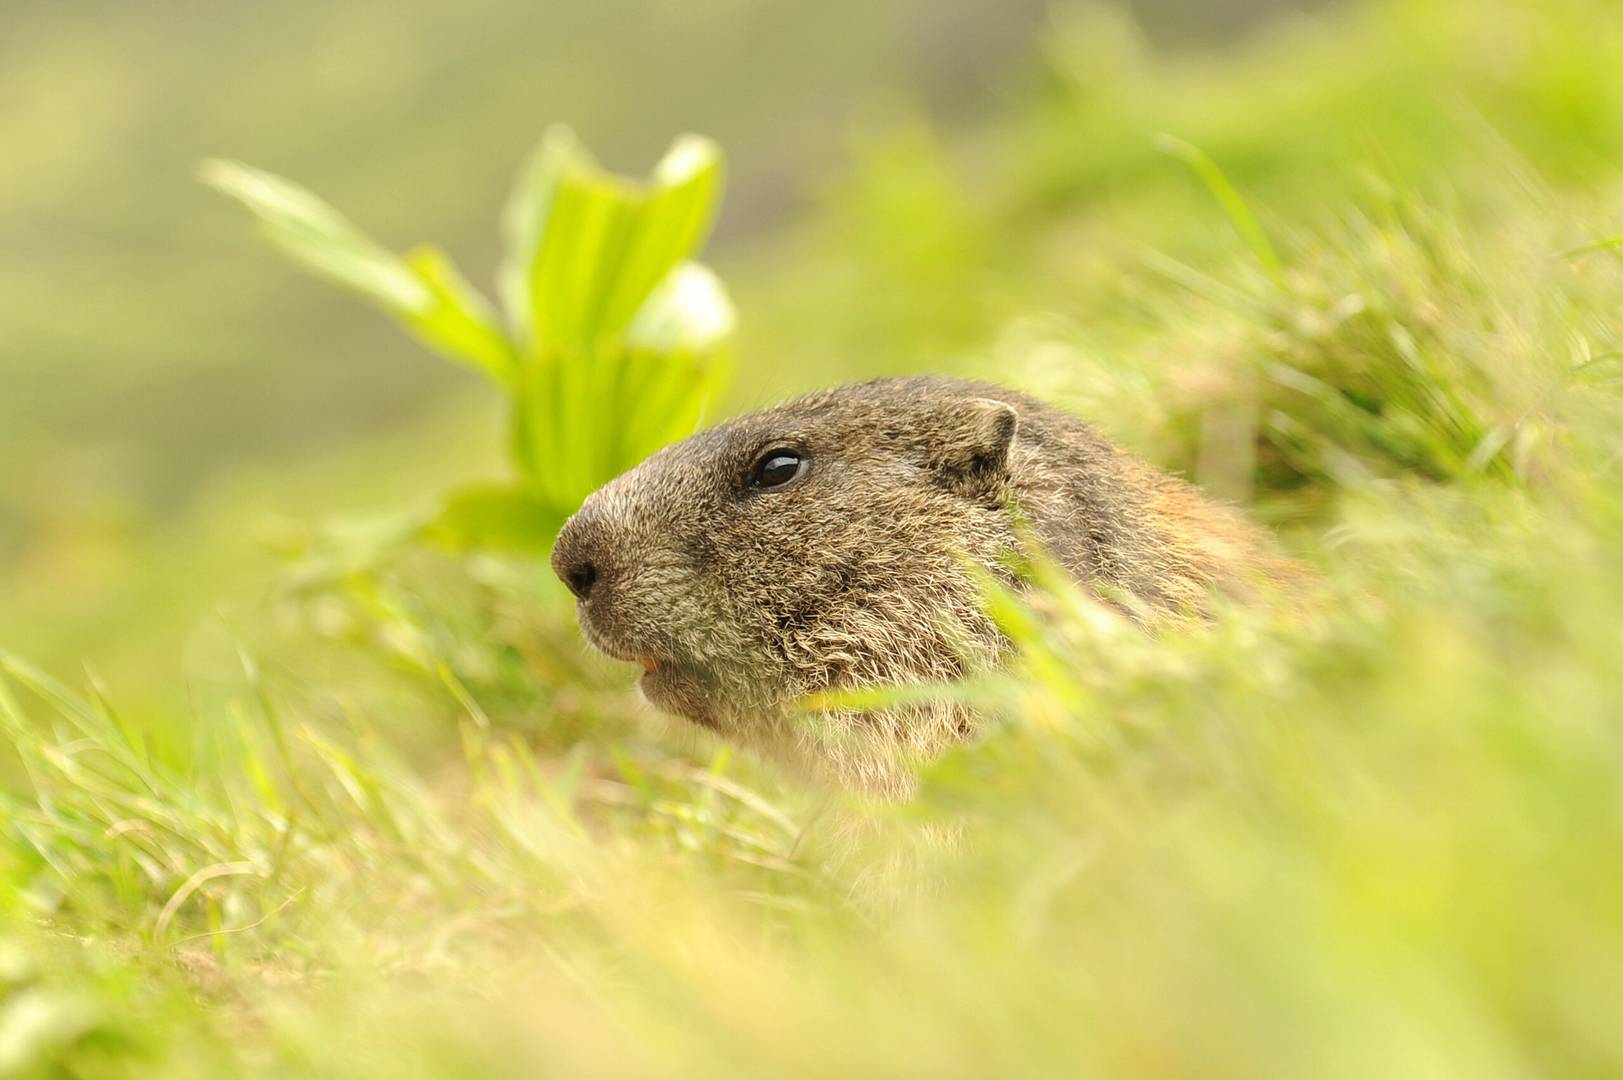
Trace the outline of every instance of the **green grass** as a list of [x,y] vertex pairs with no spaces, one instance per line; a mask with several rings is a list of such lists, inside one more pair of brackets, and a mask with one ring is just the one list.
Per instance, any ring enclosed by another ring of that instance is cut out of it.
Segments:
[[[1443,3],[1382,5],[1217,56],[1156,57],[1113,21],[1056,21],[1030,87],[978,128],[948,134],[906,115],[866,136],[859,164],[801,229],[719,265],[740,302],[744,395],[782,390],[750,363],[837,376],[942,363],[1028,385],[1272,521],[1325,583],[1301,612],[1226,612],[1210,625],[1150,637],[1046,577],[1032,603],[993,602],[1022,656],[1010,671],[963,688],[987,713],[985,736],[932,768],[915,803],[881,807],[818,792],[638,706],[619,668],[586,654],[561,591],[535,560],[374,542],[390,521],[287,522],[273,533],[283,561],[157,665],[186,672],[184,708],[129,717],[95,677],[67,686],[29,665],[26,640],[0,654],[0,724],[13,751],[0,843],[0,1075],[1163,1075],[1442,1076],[1615,1075],[1623,1061],[1614,1003],[1623,993],[1623,428],[1623,262],[1615,254],[1623,146],[1623,34],[1602,5],[1529,3],[1496,7]],[[227,501],[198,545],[240,526],[241,506]]]

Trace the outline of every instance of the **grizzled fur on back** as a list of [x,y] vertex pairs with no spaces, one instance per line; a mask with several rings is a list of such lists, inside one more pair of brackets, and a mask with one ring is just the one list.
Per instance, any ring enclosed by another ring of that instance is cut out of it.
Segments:
[[[971,733],[974,718],[950,705],[807,714],[797,703],[815,692],[952,679],[998,660],[1006,644],[982,611],[982,588],[973,567],[1010,581],[1010,558],[1031,535],[1080,583],[1142,618],[1200,613],[1217,593],[1242,598],[1296,573],[1259,529],[1116,447],[1079,420],[1025,395],[986,383],[920,376],[832,388],[722,425],[659,452],[593,494],[560,533],[552,564],[577,593],[582,627],[591,643],[611,656],[644,664],[643,691],[653,703],[736,740],[794,759],[845,784],[891,794],[908,790],[912,763]],[[799,464],[791,480],[768,487],[751,480],[772,457]]]

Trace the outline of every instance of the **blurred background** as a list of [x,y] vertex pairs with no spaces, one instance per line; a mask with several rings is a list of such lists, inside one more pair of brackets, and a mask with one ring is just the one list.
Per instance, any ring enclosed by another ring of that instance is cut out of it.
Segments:
[[[304,182],[393,248],[429,238],[445,244],[479,283],[487,283],[497,257],[496,211],[522,158],[548,123],[569,122],[612,168],[640,174],[682,130],[714,136],[729,153],[730,183],[710,255],[741,306],[743,342],[735,408],[853,374],[956,364],[1020,298],[999,271],[1018,249],[986,237],[995,219],[973,205],[989,171],[983,163],[958,176],[944,141],[1047,104],[1094,54],[1120,58],[1125,24],[1101,22],[1089,31],[1037,0],[806,4],[761,0],[296,4],[72,4],[10,0],[0,45],[0,551],[0,640],[65,673],[90,657],[121,690],[141,698],[177,684],[176,660],[197,617],[264,582],[265,531],[279,519],[395,507],[467,475],[500,474],[502,423],[493,391],[407,341],[385,318],[266,254],[239,213],[192,179],[198,159],[235,156]],[[1127,6],[1143,33],[1168,51],[1238,47],[1317,4],[1245,0],[1146,0]],[[1130,173],[1100,172],[1119,148],[1091,159],[1085,135],[1056,160],[1040,139],[1003,146],[1017,172],[1039,169],[1044,216],[1094,185],[1132,183]],[[844,290],[916,267],[923,279],[836,315]]]

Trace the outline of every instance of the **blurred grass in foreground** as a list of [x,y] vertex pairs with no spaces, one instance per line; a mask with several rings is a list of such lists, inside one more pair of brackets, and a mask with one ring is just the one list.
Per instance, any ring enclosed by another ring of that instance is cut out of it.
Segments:
[[[0,658],[0,717],[27,775],[7,803],[0,902],[0,1070],[100,1074],[536,1075],[1610,1075],[1623,1067],[1623,1035],[1610,1014],[1623,989],[1623,679],[1622,263],[1610,242],[1623,201],[1623,31],[1600,4],[1389,4],[1254,46],[1239,61],[1161,61],[1137,48],[1119,20],[1062,24],[1049,41],[1048,82],[1001,122],[952,141],[915,124],[873,144],[866,168],[832,196],[821,227],[761,260],[741,297],[748,354],[753,294],[789,361],[849,351],[849,368],[912,363],[943,345],[980,358],[963,364],[1069,399],[1107,430],[1284,522],[1300,553],[1324,568],[1327,596],[1303,616],[1231,613],[1210,627],[1149,640],[1056,583],[1031,605],[997,608],[1024,658],[1008,675],[968,688],[999,723],[934,769],[910,807],[829,806],[757,764],[642,716],[614,674],[575,651],[567,616],[528,563],[412,551],[381,565],[286,575],[255,617],[197,634],[193,715],[161,731],[119,716],[115,694],[61,688],[9,652]],[[1207,156],[1253,216],[1271,258],[1179,158],[1156,149],[1163,131]]]

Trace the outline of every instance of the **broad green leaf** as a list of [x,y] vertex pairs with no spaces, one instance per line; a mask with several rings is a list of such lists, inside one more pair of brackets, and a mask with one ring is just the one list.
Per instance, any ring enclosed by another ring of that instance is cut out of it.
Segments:
[[632,348],[661,352],[681,350],[703,352],[722,346],[732,335],[736,327],[736,312],[719,278],[705,266],[686,261],[676,266],[647,298],[626,331],[626,341]]
[[267,238],[281,250],[316,273],[353,290],[390,312],[424,343],[451,358],[472,365],[500,382],[512,379],[513,349],[505,340],[490,305],[461,277],[442,250],[424,246],[404,260],[371,240],[328,204],[303,188],[272,174],[233,162],[208,161],[200,169],[203,181],[244,205],[255,216]]
[[709,140],[687,135],[675,143],[654,170],[653,179],[621,258],[616,279],[611,283],[601,320],[605,332],[617,332],[629,323],[646,300],[679,263],[696,251],[707,235],[722,186],[721,151]]
[[364,235],[339,213],[309,191],[275,175],[234,162],[214,160],[204,162],[198,171],[203,182],[244,205],[258,220],[263,234],[276,246],[317,273],[358,292],[402,316],[414,317],[424,314],[434,306],[432,291],[402,260]]
[[503,216],[508,248],[501,275],[501,294],[514,332],[536,352],[565,351],[596,352],[605,340],[623,332],[647,298],[676,265],[698,247],[708,229],[721,185],[721,154],[712,142],[692,135],[678,139],[642,185],[603,170],[564,128],[550,130],[528,164]]
[[677,139],[644,181],[635,181],[604,170],[566,127],[549,129],[526,164],[502,215],[506,252],[498,276],[501,316],[435,247],[422,247],[402,259],[376,244],[321,199],[281,178],[237,164],[216,162],[204,166],[205,180],[250,208],[273,243],[306,265],[381,305],[431,348],[478,368],[505,387],[511,402],[513,459],[524,475],[524,491],[466,491],[454,497],[426,531],[441,542],[534,550],[591,491],[658,448],[693,432],[711,410],[731,370],[725,346],[735,330],[736,314],[714,273],[690,260],[707,235],[722,185],[721,154],[713,142],[692,135]]
[[532,340],[531,284],[532,270],[542,234],[546,226],[559,178],[567,163],[573,162],[596,167],[590,156],[567,127],[556,125],[548,130],[526,161],[503,209],[501,222],[504,242],[504,258],[498,273],[498,294],[515,340],[526,345]]
[[661,283],[639,312],[626,334],[627,351],[618,385],[621,402],[614,446],[614,472],[620,471],[661,447],[694,433],[713,410],[733,371],[726,346],[735,329],[736,313],[718,278],[706,266],[683,262]]
[[425,314],[410,317],[411,327],[422,340],[445,354],[467,361],[499,382],[508,382],[514,377],[515,361],[513,348],[501,329],[496,313],[484,297],[467,282],[443,251],[433,246],[423,246],[410,253],[407,263],[433,295],[433,305]]
[[604,299],[619,269],[619,260],[638,213],[638,197],[628,184],[605,176],[570,170],[560,178],[553,210],[534,266],[532,282],[532,311],[538,344],[547,350],[579,352],[588,355],[596,351],[603,328],[600,319]]

